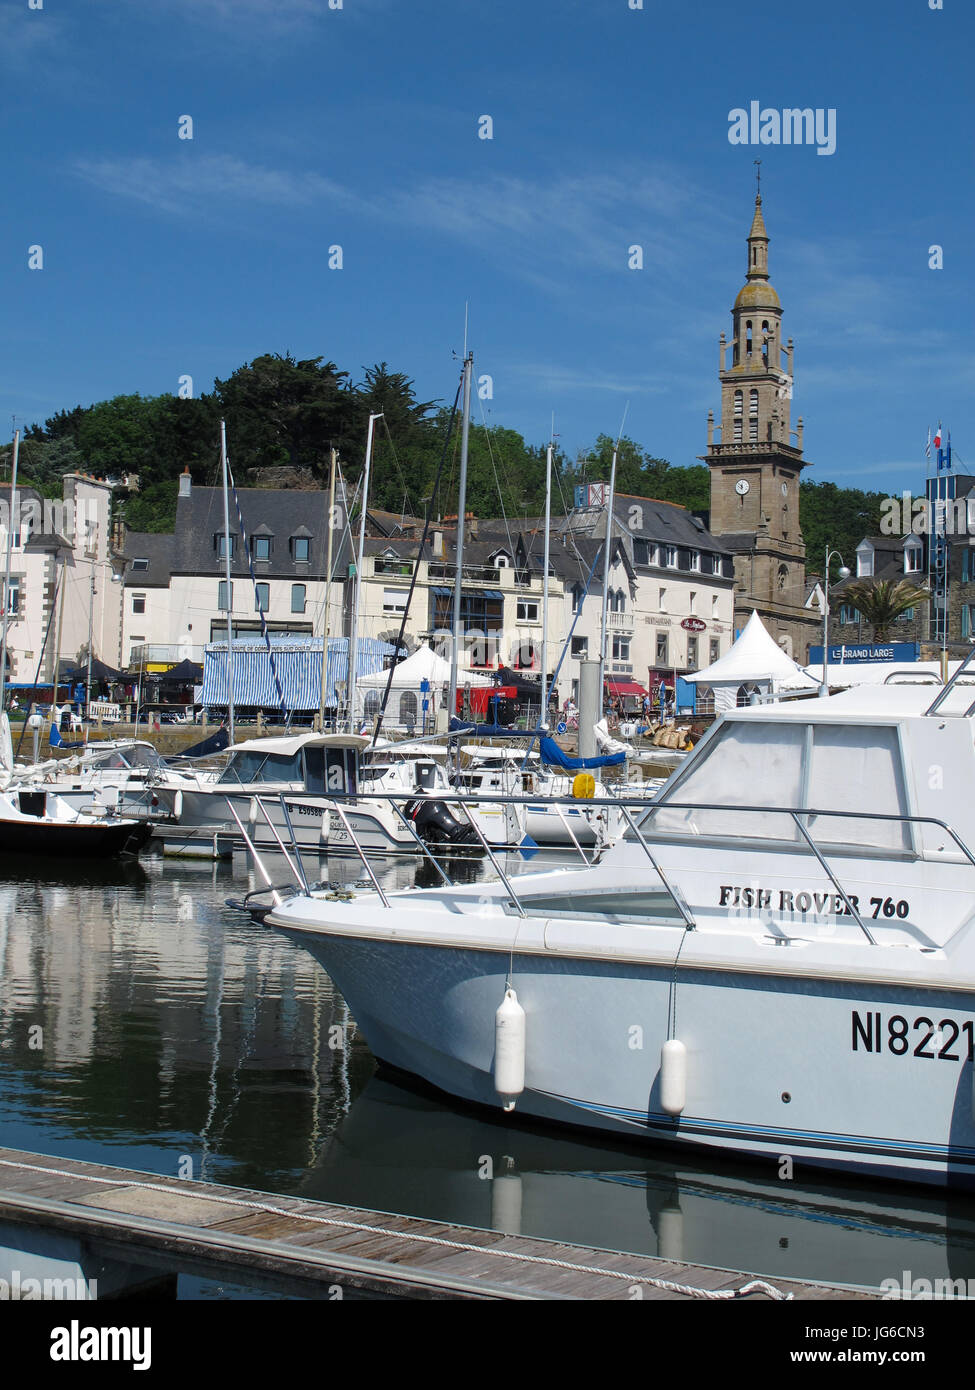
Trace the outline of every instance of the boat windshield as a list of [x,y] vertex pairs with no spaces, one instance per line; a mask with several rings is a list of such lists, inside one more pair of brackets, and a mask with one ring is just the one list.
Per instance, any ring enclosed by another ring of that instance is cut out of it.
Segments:
[[302,778],[301,759],[300,753],[289,756],[250,751],[240,751],[233,754],[218,781],[222,783],[250,784],[255,783],[277,783],[300,782]]
[[[641,834],[797,842],[802,838],[793,818],[777,808],[810,809],[802,821],[817,844],[902,853],[912,847],[911,828],[902,822],[871,819],[875,815],[904,816],[909,814],[901,749],[896,726],[779,721],[730,720],[665,789],[641,822]],[[722,809],[701,811],[700,806],[716,806]],[[745,812],[745,806],[763,809]]]

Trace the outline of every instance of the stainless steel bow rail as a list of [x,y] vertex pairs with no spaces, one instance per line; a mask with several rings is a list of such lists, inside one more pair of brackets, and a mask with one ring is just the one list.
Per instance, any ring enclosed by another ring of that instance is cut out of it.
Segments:
[[[963,674],[968,671],[970,675],[975,673],[975,668],[971,668],[970,664],[975,660],[975,646],[966,655],[958,668],[945,685],[941,688],[933,701],[924,712],[924,716],[934,716],[939,712],[943,704],[958,683]],[[975,714],[975,699],[964,711],[961,717],[970,718]]]
[[[628,829],[643,852],[688,930],[696,929],[695,918],[679,889],[671,883],[647,839],[648,823],[661,812],[698,812],[789,816],[801,837],[794,847],[804,847],[815,858],[849,914],[872,946],[878,943],[806,823],[814,817],[897,825],[934,827],[948,835],[968,864],[975,869],[975,854],[948,822],[934,817],[800,807],[717,803],[649,802],[647,798],[605,796],[590,802],[571,797],[543,798],[545,806],[580,808],[581,803],[596,811],[608,808],[619,809]],[[433,864],[446,887],[457,886],[397,803],[396,795],[387,792],[336,795],[322,802],[323,813],[336,812],[384,907],[392,906],[343,807],[370,801],[390,804],[412,836],[420,852]],[[495,791],[483,794],[438,794],[436,801],[461,809],[509,896],[510,904],[523,918],[529,915],[513,884],[470,810],[471,805],[539,805],[539,796],[503,796]],[[260,797],[254,798],[286,859],[299,891],[308,896],[311,891],[301,863],[301,851],[285,801],[286,793],[278,796],[288,830],[294,862],[273,826]],[[262,878],[271,892],[277,892],[256,848],[228,797],[228,806]],[[669,844],[680,838],[680,831],[657,831],[653,844]],[[896,858],[920,858],[915,848],[893,851]],[[573,840],[586,868],[591,866],[574,835]],[[730,835],[712,834],[701,839],[728,840]],[[880,849],[879,853],[888,858],[891,852]]]

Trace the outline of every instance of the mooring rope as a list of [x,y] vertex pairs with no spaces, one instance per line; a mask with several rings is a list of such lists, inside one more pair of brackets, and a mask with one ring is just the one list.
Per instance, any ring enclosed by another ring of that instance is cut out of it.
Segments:
[[625,1281],[632,1285],[648,1286],[696,1298],[724,1301],[742,1298],[752,1293],[760,1293],[775,1301],[789,1301],[795,1297],[760,1279],[754,1279],[737,1289],[709,1290],[686,1284],[548,1257],[532,1255],[433,1236],[400,1232],[363,1222],[308,1214],[262,1202],[256,1202],[204,1192],[185,1193],[169,1184],[109,1178],[0,1158],[2,1166],[71,1179],[79,1179],[115,1187],[125,1186],[186,1196],[335,1228],[347,1229],[471,1253],[481,1254]]

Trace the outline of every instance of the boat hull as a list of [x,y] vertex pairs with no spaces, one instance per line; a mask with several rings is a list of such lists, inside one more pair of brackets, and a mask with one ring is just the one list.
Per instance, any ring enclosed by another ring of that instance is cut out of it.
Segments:
[[63,824],[39,821],[0,819],[0,855],[42,856],[63,859],[112,858],[124,853],[136,853],[148,840],[152,832],[152,824],[148,822],[93,821],[88,823],[67,822]]
[[[508,952],[438,947],[311,931],[290,931],[281,920],[272,922],[312,952],[342,991],[375,1056],[464,1101],[500,1108],[493,1080],[495,1016],[509,978],[527,1015],[526,1087],[515,1108],[523,1116],[698,1150],[734,1153],[764,1160],[785,1180],[795,1164],[931,1184],[975,1187],[975,1149],[970,1042],[975,1025],[975,994],[953,990],[857,984],[785,975],[758,980],[745,972],[704,970],[683,972],[675,996],[673,968],[534,954],[510,958]],[[660,1092],[661,1044],[675,1032],[667,1024],[676,1014],[676,1035],[687,1049],[687,1096],[682,1114],[664,1114]],[[943,1027],[931,1057],[912,1054],[923,1033],[913,1022],[926,1018]],[[904,1054],[898,1050],[902,1018],[906,1020],[911,1045]]]

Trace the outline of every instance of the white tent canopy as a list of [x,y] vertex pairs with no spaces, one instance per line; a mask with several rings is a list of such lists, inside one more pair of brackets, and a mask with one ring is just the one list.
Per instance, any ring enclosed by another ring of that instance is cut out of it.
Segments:
[[[433,650],[428,644],[424,643],[409,657],[397,664],[393,673],[392,688],[397,690],[406,689],[419,689],[422,680],[426,680],[432,689],[449,682],[451,675],[450,663]],[[360,677],[356,684],[364,689],[385,690],[389,677],[389,671],[382,671]],[[458,672],[458,686],[486,687],[493,683],[491,678],[461,668]]]
[[[412,655],[396,665],[392,673],[391,691],[386,722],[391,727],[410,730],[423,724],[425,716],[432,717],[442,708],[446,708],[445,688],[450,686],[451,665],[427,644],[423,644]],[[357,717],[372,718],[378,715],[390,675],[388,670],[361,676],[356,682],[355,707]],[[490,677],[461,668],[457,676],[458,690],[462,691],[465,687],[489,687],[494,684]]]
[[816,690],[816,683],[771,637],[757,614],[754,610],[743,631],[725,655],[706,668],[682,678],[689,683],[696,683],[700,693],[702,686],[713,690],[716,713],[739,704],[739,692],[744,692],[741,702],[745,703],[751,693],[769,694],[784,691]]

